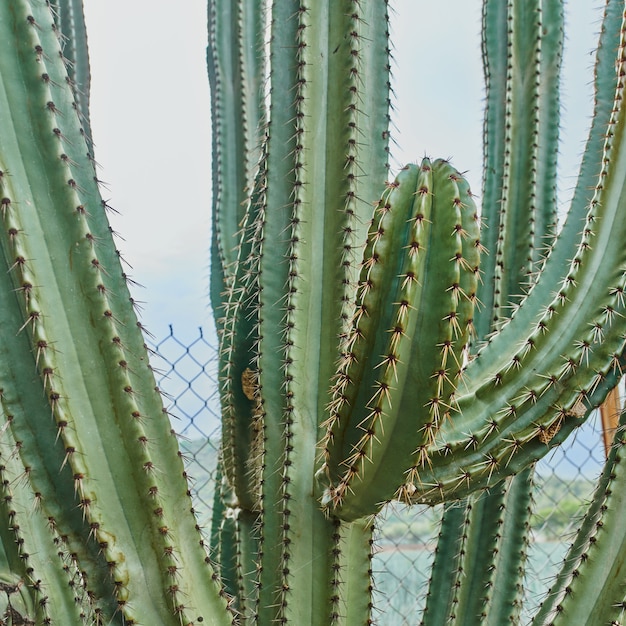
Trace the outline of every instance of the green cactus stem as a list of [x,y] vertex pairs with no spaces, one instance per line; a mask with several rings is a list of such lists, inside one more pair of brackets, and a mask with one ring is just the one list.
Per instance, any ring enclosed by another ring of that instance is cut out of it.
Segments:
[[530,504],[532,467],[491,489],[445,506],[429,583],[426,605],[421,624],[425,626],[447,623],[459,625],[519,623],[523,597],[523,581],[529,533]]
[[262,408],[259,401],[258,378],[255,351],[258,341],[258,327],[257,314],[259,301],[258,262],[262,238],[262,224],[259,217],[261,208],[259,196],[261,191],[257,182],[257,192],[253,196],[242,226],[242,239],[234,269],[232,286],[225,292],[225,315],[220,336],[219,358],[222,411],[222,434],[221,455],[226,477],[234,492],[237,506],[250,511],[260,509],[260,471],[263,453],[261,419]]
[[[478,235],[478,216],[469,188],[458,172],[446,162],[425,159],[420,166],[410,166],[401,172],[382,197],[371,225],[365,250],[352,330],[343,349],[343,362],[334,388],[325,455],[332,486],[328,492],[334,506],[355,518],[371,513],[379,503],[389,498],[390,485],[400,485],[415,450],[432,446],[437,431],[455,409],[455,390],[471,335],[478,277],[480,242]],[[347,513],[351,506],[355,507],[355,513]]]
[[529,530],[532,466],[490,490],[473,498],[467,531],[468,536],[464,548],[462,575],[456,597],[456,620],[452,623],[468,625],[478,623],[493,626],[506,623],[519,623],[523,598],[523,582],[529,536]]
[[559,80],[563,43],[563,8],[560,2],[533,0],[529,2],[484,2],[483,7],[483,62],[487,95],[485,117],[484,174],[482,200],[482,218],[490,226],[483,231],[484,244],[491,253],[481,263],[485,286],[481,291],[483,306],[476,319],[478,337],[484,337],[498,320],[510,317],[506,307],[516,303],[533,282],[533,275],[556,233],[556,172],[559,120]]
[[[490,253],[484,264],[485,283],[490,288],[484,290],[485,311],[492,312],[490,323],[510,316],[504,309],[518,302],[533,280],[532,276],[556,232],[556,173],[559,114],[558,84],[563,44],[563,18],[561,2],[533,0],[528,2],[485,2],[483,13],[483,57],[487,90],[485,125],[485,162],[482,209],[486,223],[485,244]],[[480,328],[481,336],[486,329]]]
[[[223,449],[226,475],[234,486],[238,505],[258,513],[257,595],[257,620],[309,620],[311,614],[323,624],[343,619],[343,578],[332,572],[331,561],[339,559],[346,571],[349,563],[369,561],[370,544],[341,538],[355,535],[348,528],[338,530],[319,508],[318,500],[301,495],[315,489],[316,446],[327,400],[326,386],[335,369],[337,336],[346,332],[357,277],[354,265],[371,211],[370,201],[377,197],[386,173],[388,130],[388,87],[377,80],[388,64],[386,4],[380,3],[320,3],[306,9],[295,1],[272,6],[268,65],[269,107],[260,131],[265,138],[252,198],[237,225],[243,229],[234,264],[224,272],[233,272],[235,289],[220,294],[219,315],[227,314],[221,326],[222,402],[227,419]],[[378,151],[364,150],[361,144],[363,136],[377,137]],[[330,282],[342,284],[340,292],[329,294],[323,286]],[[342,245],[337,249],[328,234],[342,233]],[[311,602],[328,606],[329,613],[312,610]],[[361,621],[368,619],[370,601],[363,603]],[[342,148],[336,152],[329,148],[338,140]],[[349,89],[342,83],[344,75],[350,76]],[[221,203],[232,211],[235,202]],[[215,5],[210,14],[222,14]],[[370,107],[383,115],[370,115]],[[332,557],[326,546],[334,545]],[[227,241],[222,232],[219,245]]]
[[[571,426],[572,417],[585,415],[584,407],[599,404],[592,396],[602,399],[601,390],[613,386],[621,374],[620,355],[623,349],[623,334],[616,320],[622,315],[624,258],[622,246],[618,242],[624,221],[620,211],[621,202],[623,145],[620,140],[624,122],[621,104],[623,86],[619,81],[614,93],[614,105],[605,136],[602,164],[588,203],[588,212],[582,234],[574,247],[567,240],[572,227],[557,240],[538,282],[507,324],[468,366],[465,372],[466,380],[486,381],[473,391],[468,383],[469,394],[459,399],[460,417],[455,422],[455,430],[475,434],[481,441],[482,463],[503,444],[513,454],[540,435],[546,440],[550,432],[544,429]],[[445,438],[453,431],[444,423],[441,445],[460,472],[456,451],[465,445]],[[484,415],[504,416],[490,434],[484,423]],[[621,14],[613,25],[607,20],[605,27],[619,33],[623,30]],[[422,474],[425,482],[437,485],[440,480],[426,468]],[[570,261],[563,267],[555,266],[565,255],[563,248],[571,250]],[[543,280],[560,273],[562,277],[557,282]],[[514,340],[517,347],[513,354],[506,348]],[[492,448],[485,444],[490,438],[498,444]],[[520,431],[518,436],[509,429],[509,424]],[[497,399],[494,404],[484,401],[490,396]],[[578,185],[586,184],[586,177],[582,175]],[[543,415],[549,420],[540,428]],[[476,428],[482,422],[482,432]]]
[[213,580],[192,508],[179,450],[156,385],[107,219],[94,171],[60,45],[60,35],[49,7],[45,3],[18,1],[0,13],[0,199],[3,331],[0,341],[0,398],[3,442],[9,451],[2,465],[5,475],[4,502],[16,502],[8,513],[24,566],[17,571],[38,608],[37,620],[52,618],[68,624],[115,620],[138,624],[195,623],[200,616],[206,623],[225,624],[233,622],[217,580]]
[[[262,556],[260,560],[259,619],[265,619],[269,606],[274,619],[309,620],[311,615],[328,625],[329,617],[312,609],[314,605],[332,607],[331,598],[337,593],[326,544],[334,545],[334,524],[321,511],[313,495],[317,445],[327,397],[327,385],[335,369],[337,336],[344,332],[343,316],[355,283],[353,264],[370,207],[386,169],[387,117],[373,117],[360,111],[366,101],[386,110],[388,97],[385,85],[378,80],[380,64],[387,64],[387,23],[385,3],[323,2],[305,7],[298,2],[275,3],[271,17],[270,64],[270,101],[263,215],[263,242],[259,267],[260,280],[258,369],[259,391],[263,400],[263,422],[265,447],[263,461]],[[376,147],[362,162],[360,141],[363,136],[375,138]],[[328,292],[327,284],[342,285],[339,291]],[[375,55],[376,63],[368,63],[368,54]],[[276,572],[283,572],[282,580],[276,581]]]
[[428,624],[439,624],[446,623],[450,616],[450,609],[453,605],[455,594],[459,581],[459,577],[462,573],[463,546],[467,536],[467,530],[469,523],[469,499],[445,504],[435,550],[435,557],[430,573],[426,603],[420,624],[424,626]]

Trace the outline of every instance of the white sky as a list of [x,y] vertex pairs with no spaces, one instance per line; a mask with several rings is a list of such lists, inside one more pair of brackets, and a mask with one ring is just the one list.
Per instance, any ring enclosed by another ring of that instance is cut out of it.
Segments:
[[[210,182],[210,117],[208,81],[206,77],[206,0],[85,0],[92,69],[92,123],[101,178],[109,184],[111,204],[122,214],[113,220],[113,226],[126,239],[119,246],[134,269],[129,273],[147,288],[135,292],[135,298],[146,302],[142,320],[158,338],[166,334],[168,323],[174,323],[178,335],[193,334],[198,325],[209,327],[208,288]],[[450,157],[457,168],[466,173],[475,192],[481,187],[483,77],[480,59],[480,0],[392,0],[396,13],[392,21],[395,49],[396,136],[398,164],[419,159],[424,155]],[[592,53],[599,27],[598,1],[571,0],[568,4],[565,91],[565,117],[562,134],[562,177],[560,187],[564,200],[573,185],[591,110]]]

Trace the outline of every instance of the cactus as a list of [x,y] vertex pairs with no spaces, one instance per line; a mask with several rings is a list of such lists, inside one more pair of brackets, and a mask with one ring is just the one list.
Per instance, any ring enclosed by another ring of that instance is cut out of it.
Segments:
[[[483,49],[487,87],[482,208],[463,177],[447,160],[425,158],[391,176],[388,163],[390,132],[390,51],[387,1],[209,0],[209,73],[214,131],[211,297],[219,333],[222,442],[209,546],[197,526],[181,454],[149,362],[149,356],[96,178],[89,120],[89,64],[80,1],[13,0],[0,9],[0,439],[0,587],[6,596],[0,623],[71,624],[372,624],[372,536],[378,511],[388,501],[445,505],[423,624],[498,624],[519,622],[533,464],[577,428],[621,378],[626,327],[624,294],[626,221],[620,213],[625,176],[623,106],[626,12],[623,1],[607,0],[595,68],[596,108],[574,198],[565,224],[557,228],[555,206],[559,72],[564,34],[560,0],[484,0]],[[622,422],[577,538],[533,623],[616,623],[624,609],[621,451],[625,442]]]

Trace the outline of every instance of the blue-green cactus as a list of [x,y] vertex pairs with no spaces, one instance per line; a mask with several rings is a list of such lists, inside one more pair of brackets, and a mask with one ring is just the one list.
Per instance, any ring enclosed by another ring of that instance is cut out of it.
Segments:
[[[35,624],[297,624],[353,626],[372,623],[372,534],[377,513],[388,500],[445,505],[423,624],[501,624],[520,620],[533,464],[575,429],[621,378],[626,327],[623,194],[626,172],[623,105],[626,16],[624,2],[607,0],[597,56],[595,112],[571,209],[560,229],[556,222],[556,158],[558,142],[558,86],[564,33],[562,1],[484,0],[483,51],[487,89],[484,143],[485,167],[480,210],[466,180],[448,161],[426,158],[390,176],[390,50],[387,2],[371,0],[273,0],[209,0],[208,64],[212,98],[213,156],[212,301],[219,333],[222,436],[210,547],[199,532],[179,450],[157,388],[94,172],[89,112],[89,64],[80,1],[13,0],[0,9],[0,471],[0,589],[7,597],[0,620]],[[589,511],[561,571],[533,622],[596,624],[619,621],[624,601],[621,451],[624,443],[621,426]]]

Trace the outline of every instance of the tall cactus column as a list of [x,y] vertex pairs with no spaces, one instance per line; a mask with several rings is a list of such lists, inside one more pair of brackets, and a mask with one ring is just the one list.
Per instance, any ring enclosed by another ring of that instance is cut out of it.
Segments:
[[[385,174],[387,117],[373,114],[376,107],[387,106],[386,85],[375,84],[378,67],[387,63],[387,31],[386,8],[383,3],[323,2],[308,6],[298,2],[275,3],[271,13],[270,70],[269,78],[272,97],[267,131],[266,192],[263,208],[263,241],[259,264],[260,301],[258,359],[259,393],[263,401],[264,449],[259,608],[262,617],[276,603],[289,621],[319,620],[320,625],[339,620],[345,611],[341,591],[356,586],[368,597],[369,577],[358,581],[350,567],[352,555],[343,551],[340,528],[320,511],[314,479],[321,420],[328,400],[327,383],[335,370],[337,338],[343,331],[346,297],[354,288],[355,247],[364,239],[359,236]],[[361,161],[366,146],[360,146],[363,137],[376,137],[376,143],[367,147],[379,161]],[[370,547],[365,536],[361,544],[347,543],[360,554]],[[364,55],[369,45],[380,58],[370,65]],[[324,616],[315,606],[328,606],[332,614]],[[282,574],[276,598],[276,570]]]
[[74,85],[68,76],[57,24],[48,4],[23,0],[0,12],[0,221],[2,330],[0,341],[0,415],[2,419],[2,502],[14,545],[2,530],[7,549],[4,566],[10,568],[31,600],[21,615],[42,623],[72,624],[117,621],[129,624],[232,623],[226,601],[207,566],[176,442],[149,364],[147,354],[98,188],[93,159],[79,117]]
[[[318,459],[316,448],[329,399],[328,384],[336,369],[339,336],[346,333],[356,286],[359,246],[364,239],[373,201],[379,197],[386,174],[388,130],[388,84],[377,79],[388,72],[386,3],[342,1],[314,3],[276,2],[266,17],[270,29],[269,56],[267,61],[268,111],[261,115],[263,140],[261,158],[246,213],[240,224],[243,234],[233,267],[223,266],[227,288],[218,317],[225,312],[221,342],[223,407],[226,419],[222,455],[225,473],[235,491],[235,505],[254,512],[258,571],[253,574],[258,592],[244,600],[245,614],[260,622],[329,623],[364,623],[370,614],[369,556],[371,547],[368,525],[358,524],[359,532],[328,517],[320,509],[314,476]],[[212,72],[212,86],[219,102],[230,97],[217,72]],[[221,228],[218,247],[226,246],[230,235]],[[220,204],[219,211],[234,211],[234,205]],[[226,182],[228,171],[223,168],[218,175]],[[233,2],[231,14],[240,13]]]

